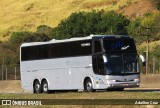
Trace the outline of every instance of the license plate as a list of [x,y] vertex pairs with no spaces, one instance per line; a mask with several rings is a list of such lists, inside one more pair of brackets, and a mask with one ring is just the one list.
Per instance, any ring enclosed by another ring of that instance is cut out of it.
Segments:
[[128,86],[128,84],[121,84],[124,86]]

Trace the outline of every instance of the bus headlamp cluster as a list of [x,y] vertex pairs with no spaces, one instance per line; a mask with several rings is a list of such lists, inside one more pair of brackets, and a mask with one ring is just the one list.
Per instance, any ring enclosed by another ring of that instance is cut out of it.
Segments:
[[116,82],[116,80],[107,80],[107,82]]
[[139,81],[139,79],[134,79],[134,81]]

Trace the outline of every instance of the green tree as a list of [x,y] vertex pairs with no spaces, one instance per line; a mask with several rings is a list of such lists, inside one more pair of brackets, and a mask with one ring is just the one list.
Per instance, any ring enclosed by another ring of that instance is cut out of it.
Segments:
[[59,25],[55,28],[53,28],[53,38],[60,39],[76,37],[80,37],[87,36],[91,34],[128,34],[127,31],[127,26],[129,25],[130,21],[124,16],[113,11],[107,12],[101,11],[97,11],[93,10],[92,12],[84,12],[74,13],[66,19],[61,21]]
[[156,57],[160,57],[160,45],[155,45],[152,52],[151,51],[152,56]]
[[154,23],[152,27],[151,28],[151,35],[153,39],[151,39],[155,41],[160,40],[160,13],[158,13],[155,15],[154,22]]
[[129,35],[132,35],[140,45],[142,43],[140,42],[146,41],[147,37],[148,34],[149,36],[149,40],[152,41],[159,40],[160,38],[158,34],[159,34],[160,22],[160,14],[156,13],[157,14],[147,13],[143,18],[139,18],[134,20],[130,22],[129,26],[127,28]]
[[160,10],[160,0],[153,0],[154,3],[157,9]]
[[52,37],[52,28],[46,25],[41,25],[37,27],[37,29],[36,33],[40,34],[44,34],[48,36],[48,37]]
[[14,32],[11,36],[9,40],[12,44],[19,45],[25,42],[38,42],[47,41],[51,39],[45,34],[43,33],[36,33],[28,32],[24,31],[26,32]]
[[112,11],[102,14],[102,16],[97,29],[99,30],[99,32],[107,34],[111,35],[109,34],[128,34],[127,32],[127,28],[125,28],[129,25],[130,21],[124,16],[113,11]]
[[140,19],[136,19],[132,21],[131,21],[128,27],[127,28],[128,33],[129,35],[134,37],[135,40],[139,43],[140,43],[145,40],[142,39],[144,38],[143,35],[144,35],[143,31],[144,31],[141,27],[141,20]]
[[23,41],[25,36],[26,37],[30,35],[30,32],[13,32],[9,40],[12,44],[21,44]]
[[42,42],[51,40],[46,34],[42,33],[32,33],[28,36],[23,38],[23,42]]
[[14,32],[11,36],[9,40],[9,42],[5,43],[6,44],[2,46],[6,48],[4,48],[6,53],[8,52],[11,52],[8,54],[6,54],[6,58],[13,58],[9,61],[10,60],[9,59],[4,60],[9,62],[6,63],[7,64],[12,64],[10,63],[14,64],[19,63],[19,49],[21,44],[25,42],[39,42],[51,40],[50,39],[46,34],[42,33],[36,33],[28,32],[24,31],[26,32]]

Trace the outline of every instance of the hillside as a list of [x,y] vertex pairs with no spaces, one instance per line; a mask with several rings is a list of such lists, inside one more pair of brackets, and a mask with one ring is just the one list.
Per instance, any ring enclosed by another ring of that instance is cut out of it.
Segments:
[[140,0],[140,1],[132,3],[129,3],[131,4],[127,6],[122,9],[119,9],[118,12],[123,13],[125,15],[130,17],[131,18],[143,17],[144,14],[148,13],[152,13],[157,11],[155,8],[155,7],[151,1],[152,0]]
[[[151,0],[40,0],[42,1],[36,0],[6,0],[0,0],[0,40],[2,41],[8,39],[8,38],[13,31],[35,31],[38,26],[41,25],[47,25],[51,27],[56,27],[61,20],[67,18],[70,14],[74,12],[85,11],[90,11],[94,9],[99,10],[104,9],[105,11],[114,10],[118,12],[128,16],[129,17],[137,17],[141,16],[146,13],[151,12],[155,12],[156,10],[151,2]],[[137,11],[140,10],[142,11]]]

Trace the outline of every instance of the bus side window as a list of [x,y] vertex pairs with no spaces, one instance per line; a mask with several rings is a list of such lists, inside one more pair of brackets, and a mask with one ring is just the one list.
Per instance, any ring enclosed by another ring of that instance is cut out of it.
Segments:
[[104,64],[102,56],[98,56],[97,60],[98,68],[98,74],[103,75],[105,74],[104,69]]
[[104,69],[104,64],[102,56],[94,56],[93,61],[93,70],[95,74],[105,75],[103,74],[105,74]]
[[97,64],[98,66],[97,62],[97,58],[95,57],[94,56],[92,61],[93,63],[93,70],[95,74],[98,74],[98,68]]
[[100,41],[95,41],[94,44],[94,53],[98,53],[102,51],[101,48],[101,46]]
[[102,56],[102,53],[101,44],[99,40],[95,40],[94,43],[94,48],[92,49],[94,49],[93,53],[94,51],[93,56],[92,62],[93,60],[92,64],[93,62],[93,70],[95,74],[100,74],[100,75],[104,74],[104,64]]

